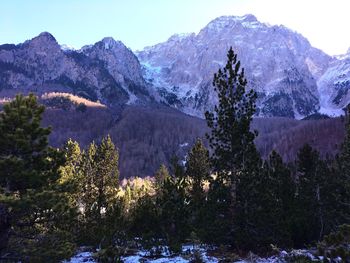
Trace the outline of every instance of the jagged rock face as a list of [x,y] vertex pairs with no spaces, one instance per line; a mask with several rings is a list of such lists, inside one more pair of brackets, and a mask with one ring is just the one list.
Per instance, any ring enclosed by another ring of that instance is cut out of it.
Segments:
[[332,115],[342,114],[342,108],[350,102],[350,95],[348,91],[350,87],[350,50],[347,55],[333,58],[312,47],[304,37],[282,26],[272,26],[260,23],[252,14],[240,17],[219,17],[211,22],[197,34],[174,35],[166,42],[146,48],[136,55],[121,42],[108,37],[92,45],[84,47],[80,50],[75,50],[59,45],[51,34],[44,33],[20,45],[0,44],[0,96],[2,97],[20,92],[29,92],[44,93],[50,91],[67,92],[109,105],[140,104],[155,100],[160,100],[189,114],[204,117],[203,113],[217,103],[217,98],[212,86],[213,74],[221,67],[225,66],[227,50],[232,46],[245,69],[248,87],[258,91],[258,116],[281,116],[301,118],[317,111]]
[[149,95],[146,82],[143,78],[142,73],[141,66],[138,60],[134,53],[129,49],[120,41],[115,41],[113,38],[107,37],[102,40],[98,42],[91,46],[86,46],[81,49],[81,52],[91,58],[100,60],[104,62],[107,70],[113,77],[125,90],[129,95],[131,99],[138,98],[135,96],[147,96]]
[[144,68],[144,75],[157,89],[167,102],[179,108],[188,113],[202,117],[205,110],[211,109],[217,101],[216,97],[211,86],[213,75],[226,61],[226,53],[231,45],[245,68],[249,87],[255,89],[259,95],[258,106],[258,116],[285,116],[298,118],[309,115],[319,109],[317,80],[327,68],[332,58],[311,46],[309,42],[302,36],[282,26],[271,26],[261,23],[252,15],[241,17],[219,17],[211,22],[197,34],[175,35],[165,42],[145,49],[137,54]]
[[[57,91],[70,92],[82,96],[91,100],[100,100],[105,103],[116,105],[137,101],[137,94],[144,90],[145,86],[141,74],[136,74],[137,71],[141,72],[139,64],[136,57],[121,42],[117,42],[112,39],[108,39],[108,43],[112,49],[101,50],[101,42],[96,43],[95,45],[80,52],[72,50],[62,49],[53,36],[48,33],[43,33],[38,36],[20,45],[4,45],[0,46],[0,91],[4,92],[9,91],[31,91],[42,93],[49,91]],[[129,87],[133,88],[134,92],[130,92]],[[145,90],[143,96],[148,96]]]
[[319,92],[320,100],[320,106],[321,104],[320,112],[330,115],[339,115],[343,113],[343,110],[350,102],[350,48],[346,54],[338,57],[338,60],[333,61],[328,69],[318,81]]

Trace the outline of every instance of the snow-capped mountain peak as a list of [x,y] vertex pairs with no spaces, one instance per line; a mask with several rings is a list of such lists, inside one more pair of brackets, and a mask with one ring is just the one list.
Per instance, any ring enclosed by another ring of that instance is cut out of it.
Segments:
[[259,22],[255,16],[251,15],[244,16],[222,16],[213,20],[197,34],[190,34],[180,37],[174,36],[167,41],[145,49],[137,54],[140,61],[144,68],[144,76],[168,103],[188,113],[203,117],[203,112],[211,108],[218,101],[211,85],[213,74],[226,62],[226,51],[232,46],[246,70],[249,87],[256,90],[259,96],[258,104],[259,108],[258,116],[284,116],[301,118],[319,110],[318,92],[316,80],[322,75],[327,68],[332,58],[321,51],[311,46],[308,40],[299,34],[283,26],[272,26]]
[[0,63],[4,64],[5,71],[0,71],[0,79],[4,87],[14,89],[40,86],[44,89],[51,85],[61,85],[64,89],[73,90],[92,100],[99,99],[107,103],[131,103],[141,102],[153,98],[161,101],[186,113],[202,117],[204,112],[211,109],[218,101],[212,86],[213,74],[221,67],[225,66],[227,50],[232,46],[245,70],[249,88],[254,89],[258,94],[258,116],[280,116],[301,118],[319,111],[338,116],[350,101],[350,50],[344,55],[332,57],[315,48],[300,34],[280,25],[271,25],[259,22],[253,14],[243,16],[223,16],[215,19],[197,33],[174,34],[166,42],[145,48],[135,54],[121,42],[110,37],[106,37],[92,45],[83,46],[80,50],[75,50],[64,45],[60,46],[50,33],[44,32],[30,40],[18,45],[0,45]]
[[[230,30],[235,27],[240,26],[250,28],[256,28],[266,26],[265,24],[259,22],[255,16],[250,14],[242,16],[222,16],[215,19],[208,24],[202,31],[207,32],[220,32],[224,30]],[[203,33],[204,32],[200,32],[200,34]]]

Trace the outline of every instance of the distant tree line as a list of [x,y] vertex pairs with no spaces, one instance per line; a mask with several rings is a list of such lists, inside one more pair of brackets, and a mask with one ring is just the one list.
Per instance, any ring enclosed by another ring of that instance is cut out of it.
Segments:
[[[182,244],[187,242],[211,244],[239,253],[251,251],[266,253],[274,246],[284,248],[301,248],[322,241],[325,235],[330,235],[319,245],[323,252],[328,253],[331,241],[337,239],[331,232],[340,228],[347,231],[350,220],[350,124],[347,120],[345,140],[338,155],[334,159],[322,160],[317,151],[308,145],[301,148],[294,163],[285,164],[279,154],[273,151],[267,160],[263,160],[253,142],[258,135],[250,126],[255,109],[256,92],[247,89],[247,83],[236,54],[230,48],[226,66],[214,75],[213,85],[219,102],[212,111],[206,113],[206,120],[211,132],[207,134],[211,154],[199,138],[188,154],[185,166],[174,156],[169,167],[162,164],[152,179],[139,179],[119,181],[118,152],[109,135],[98,143],[92,142],[87,149],[81,149],[77,142],[70,140],[59,150],[48,146],[49,128],[41,128],[40,123],[44,107],[39,105],[34,95],[25,96],[19,95],[3,107],[0,118],[0,260],[28,262],[58,262],[73,255],[78,246],[100,247],[95,257],[101,262],[117,262],[131,247],[140,246],[151,249],[160,245],[168,245],[172,252],[179,252]],[[345,260],[349,255],[337,253]]]

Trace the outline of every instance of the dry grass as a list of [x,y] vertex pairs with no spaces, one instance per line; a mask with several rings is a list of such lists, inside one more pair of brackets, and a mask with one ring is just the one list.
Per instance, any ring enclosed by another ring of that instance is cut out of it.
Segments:
[[67,98],[71,101],[76,104],[83,104],[88,107],[105,108],[106,108],[106,105],[102,104],[99,102],[94,102],[81,97],[76,96],[69,93],[57,92],[49,92],[51,93],[46,93],[41,96],[41,99],[44,100],[60,97],[64,97]]

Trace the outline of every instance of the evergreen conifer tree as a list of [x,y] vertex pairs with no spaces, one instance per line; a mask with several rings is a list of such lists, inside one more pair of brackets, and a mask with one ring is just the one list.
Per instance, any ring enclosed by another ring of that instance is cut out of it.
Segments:
[[[259,171],[262,166],[260,156],[255,147],[254,140],[258,132],[251,132],[250,127],[251,121],[256,109],[255,103],[257,96],[255,92],[246,88],[247,82],[244,73],[244,69],[240,69],[240,61],[238,61],[237,56],[230,47],[227,56],[227,61],[226,65],[223,69],[219,69],[218,73],[214,75],[213,85],[218,97],[218,105],[215,106],[213,112],[206,112],[205,116],[211,133],[207,135],[210,147],[213,149],[212,162],[214,170],[217,174],[216,179],[211,182],[208,200],[213,212],[213,221],[214,228],[219,234],[221,242],[231,242],[235,239],[234,232],[243,230],[248,227],[247,222],[248,212],[246,208],[254,205],[251,194],[254,193],[255,185],[259,178]],[[238,225],[234,225],[233,221],[239,217],[242,219]],[[254,208],[251,207],[251,215]]]
[[44,128],[40,126],[44,110],[44,106],[38,104],[35,96],[31,94],[27,97],[18,94],[14,100],[4,105],[3,112],[0,113],[0,178],[1,186],[6,188],[9,191],[19,191],[20,194],[24,194],[28,189],[35,188],[40,188],[44,186],[48,183],[57,180],[59,176],[57,169],[60,163],[55,163],[57,158],[52,159],[52,154],[57,154],[57,152],[48,147],[48,136],[50,133],[50,128]]
[[329,210],[331,219],[332,229],[334,231],[338,224],[348,224],[350,221],[350,105],[348,105],[347,110],[346,118],[345,137],[339,153],[335,158],[335,162],[334,169],[332,169],[332,177],[331,175],[332,182],[328,185],[330,189],[329,192],[329,198],[331,198],[333,203],[332,209]]
[[119,183],[118,159],[119,157],[118,152],[109,135],[107,137],[102,139],[102,142],[98,145],[91,143],[87,151],[83,153],[81,169],[81,192],[79,200],[83,212],[82,216],[83,220],[82,227],[82,242],[94,244],[99,243],[108,230],[108,226],[104,224],[107,216],[114,213],[113,209],[118,209],[114,204],[118,201],[117,194]]
[[163,163],[159,168],[155,175],[155,186],[156,190],[161,188],[163,185],[166,179],[168,179],[170,176],[169,172],[167,168]]
[[183,177],[177,178],[175,176],[171,176],[166,178],[162,186],[160,194],[158,194],[157,199],[157,205],[160,210],[160,214],[162,231],[171,249],[175,252],[179,252],[180,248],[181,242],[184,242],[189,233],[188,218],[188,209],[187,205],[188,201],[188,197],[186,191],[188,186],[186,178]]
[[190,193],[193,204],[194,203],[197,205],[204,201],[204,192],[203,185],[205,180],[209,180],[210,173],[210,169],[209,152],[205,147],[202,141],[198,139],[188,155],[186,165],[186,175],[190,178],[191,182],[191,188]]
[[303,245],[321,239],[324,233],[325,223],[325,202],[324,197],[329,194],[325,190],[330,174],[325,163],[321,160],[317,151],[313,149],[310,145],[306,144],[298,151],[297,162],[298,182],[296,202],[297,202],[296,213],[296,219],[295,226],[298,226],[293,231],[294,239],[297,246]]
[[60,176],[59,168],[64,162],[63,152],[48,146],[48,137],[51,128],[41,128],[41,121],[44,107],[39,105],[35,96],[31,93],[28,97],[17,95],[15,99],[5,105],[0,115],[0,200],[3,208],[7,209],[11,234],[7,252],[12,253],[21,261],[25,259],[30,262],[39,262],[58,261],[74,252],[74,246],[70,231],[71,222],[74,222],[75,212],[75,207],[71,207],[67,195],[57,184]]
[[244,74],[244,68],[240,69],[240,62],[231,47],[227,55],[227,61],[226,65],[223,69],[219,69],[218,73],[214,74],[213,86],[215,91],[217,92],[219,104],[214,106],[214,111],[205,113],[208,126],[211,130],[211,134],[206,134],[209,140],[210,146],[213,150],[212,162],[219,177],[223,177],[231,186],[232,202],[235,203],[235,198],[237,181],[240,170],[245,168],[249,156],[255,149],[254,140],[256,136],[256,132],[250,132],[250,125],[256,109],[255,103],[257,96],[253,90],[246,90],[247,81]]
[[204,188],[204,183],[209,182],[210,170],[209,151],[205,147],[201,140],[197,139],[196,143],[190,151],[187,158],[186,167],[186,175],[189,179],[190,188],[189,191],[189,198],[190,202],[188,207],[190,216],[189,221],[192,227],[193,234],[203,238],[204,233],[206,230],[206,224],[205,219],[207,211],[206,206],[206,194]]
[[263,225],[269,233],[266,233],[264,237],[267,242],[265,243],[275,244],[284,247],[292,245],[291,232],[292,223],[291,218],[293,215],[293,208],[295,201],[295,183],[292,177],[290,169],[284,164],[282,158],[276,151],[272,151],[268,159],[265,163],[265,175],[262,181],[262,189],[258,190],[265,193],[266,199],[262,203],[262,207],[264,208],[265,222]]
[[71,184],[73,180],[73,182],[79,179],[81,171],[82,159],[82,152],[80,148],[79,143],[70,139],[65,143],[63,147],[63,151],[65,156],[65,164],[60,168],[61,176],[60,181],[62,184],[67,183]]

